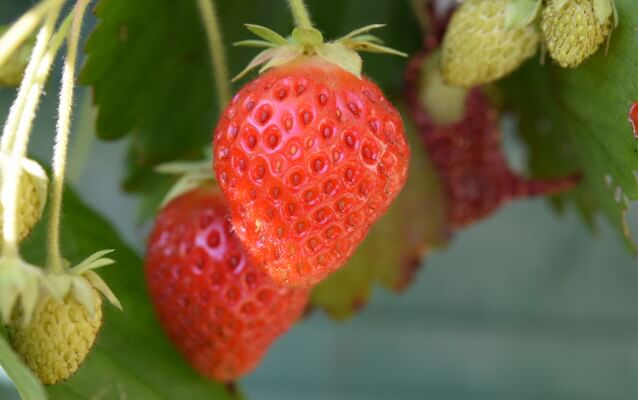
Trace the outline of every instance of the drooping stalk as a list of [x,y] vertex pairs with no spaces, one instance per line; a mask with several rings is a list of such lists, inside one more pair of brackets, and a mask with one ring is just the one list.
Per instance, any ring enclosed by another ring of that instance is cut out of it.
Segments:
[[10,27],[0,38],[0,65],[1,67],[14,52],[35,30],[46,15],[50,8],[61,1],[57,0],[43,0],[34,6],[24,14],[14,23]]
[[312,28],[313,26],[309,13],[305,4],[303,0],[287,0],[292,13],[296,26],[300,28]]
[[[12,105],[6,122],[4,126],[0,147],[0,151],[4,154],[11,148],[14,139],[18,124],[21,118],[27,96],[33,84],[37,70],[45,54],[55,27],[55,23],[59,15],[64,0],[51,0],[46,2],[40,3],[41,7],[44,3],[48,6],[43,11],[48,12],[44,24],[38,33],[34,47],[16,98]],[[7,37],[13,26],[0,41],[0,45],[11,38]],[[13,44],[7,42],[5,45],[8,50]],[[13,25],[19,24],[22,18]],[[7,56],[12,53],[8,51]]]
[[230,93],[229,76],[219,21],[215,8],[214,0],[197,0],[197,2],[208,40],[210,57],[213,67],[213,71],[217,93],[220,112],[224,109],[230,98]]
[[67,154],[68,140],[70,131],[75,82],[75,73],[79,40],[84,14],[90,0],[78,0],[75,6],[72,24],[67,45],[67,55],[64,63],[59,103],[58,117],[53,158],[53,186],[49,221],[48,244],[48,268],[53,272],[62,272],[64,268],[60,252],[59,240],[60,230],[60,221]]
[[[19,193],[19,187],[20,177],[22,173],[21,160],[25,157],[32,126],[38,104],[55,57],[67,34],[71,21],[68,16],[53,36],[46,51],[37,66],[31,83],[26,82],[27,91],[22,112],[16,130],[14,143],[12,145],[11,154],[5,158],[2,170],[2,203],[4,207],[3,212],[3,246],[2,253],[6,256],[13,256],[18,254],[17,239],[17,220],[16,216]],[[50,13],[43,28],[45,30],[41,36],[43,40],[50,36],[60,11],[58,8]]]

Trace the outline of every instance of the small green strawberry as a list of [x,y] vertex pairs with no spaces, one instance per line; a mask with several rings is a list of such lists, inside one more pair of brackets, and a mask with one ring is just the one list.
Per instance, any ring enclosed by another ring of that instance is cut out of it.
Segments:
[[38,306],[30,324],[25,326],[19,322],[21,315],[17,312],[9,331],[11,345],[43,383],[51,385],[68,379],[80,366],[93,346],[102,322],[101,298],[97,290],[91,290],[95,308],[92,316],[85,308],[73,295],[68,295],[62,301],[47,295]]
[[[42,167],[36,162],[27,158],[23,158],[21,162],[22,172],[19,185],[19,202],[17,208],[17,236],[20,241],[27,237],[35,225],[40,220],[46,202],[47,196],[48,179]],[[0,228],[3,223],[2,207],[0,203]],[[0,235],[0,243],[3,241]]]
[[547,48],[551,57],[561,66],[565,68],[575,68],[597,51],[600,46],[608,37],[611,31],[617,24],[617,14],[613,0],[548,0],[542,14],[541,25]]
[[540,8],[540,3],[516,2],[509,0],[466,0],[453,15],[443,41],[442,68],[444,80],[452,86],[470,87],[494,81],[510,73],[526,60],[536,53],[539,42],[539,35],[532,24]]
[[452,124],[461,120],[466,113],[465,106],[465,100],[469,90],[460,87],[447,85],[444,81],[440,67],[441,52],[437,51],[429,57],[421,71],[418,80],[418,99],[421,105],[436,124],[441,125],[445,125]]
[[68,268],[68,262],[63,259],[63,270],[58,272],[50,271],[42,278],[40,300],[32,316],[28,309],[25,315],[22,307],[16,307],[9,326],[10,342],[16,351],[36,374],[44,384],[53,384],[65,380],[77,370],[91,349],[102,322],[102,295],[120,310],[121,305],[110,289],[95,270],[115,262],[104,256],[113,250],[103,250],[93,254],[72,268]]
[[[33,36],[25,41],[14,50],[8,60],[0,66],[0,86],[18,87],[21,81],[29,59],[30,55],[35,43]],[[8,29],[8,26],[0,26],[0,36],[1,38]]]

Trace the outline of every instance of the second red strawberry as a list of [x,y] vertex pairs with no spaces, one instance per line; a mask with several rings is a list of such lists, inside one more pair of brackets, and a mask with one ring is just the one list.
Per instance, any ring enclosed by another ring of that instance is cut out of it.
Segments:
[[280,288],[263,272],[249,262],[239,242],[233,233],[228,218],[228,211],[218,190],[213,187],[201,187],[185,193],[171,201],[159,214],[149,240],[145,268],[150,295],[161,324],[172,341],[197,371],[208,378],[224,381],[232,381],[246,374],[256,367],[272,343],[295,323],[302,313],[308,301],[308,290]]

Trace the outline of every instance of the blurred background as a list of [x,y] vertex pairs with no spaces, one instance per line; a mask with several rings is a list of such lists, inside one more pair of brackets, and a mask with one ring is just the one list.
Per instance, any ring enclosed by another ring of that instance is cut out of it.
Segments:
[[[490,218],[460,233],[446,250],[429,254],[411,287],[398,297],[378,288],[369,304],[356,317],[344,323],[333,322],[320,312],[314,313],[273,346],[261,367],[239,383],[249,399],[283,400],[292,399],[436,399],[448,400],[492,399],[638,399],[638,270],[636,262],[613,232],[604,227],[594,236],[572,211],[558,217],[543,199],[510,204]],[[132,247],[142,251],[145,229],[136,227],[138,205],[136,199],[120,191],[127,142],[108,143],[96,141],[86,111],[90,93],[83,90],[78,93],[75,130],[83,135],[75,138],[71,152],[82,155],[70,160],[71,181],[84,199],[112,221]],[[32,139],[31,152],[42,160],[49,160],[54,128],[56,83],[49,85]],[[0,0],[0,23],[9,22],[32,2],[19,0]],[[511,132],[506,132],[506,145],[512,166],[525,165],[525,151]],[[0,120],[4,120],[15,91],[4,88],[0,90]],[[18,399],[10,382],[0,372],[0,400]],[[635,232],[638,224],[638,213],[629,215]],[[313,11],[321,12],[320,1],[309,2]],[[414,21],[406,21],[406,28],[417,32]],[[385,22],[381,5],[379,18],[370,22]],[[354,1],[353,10],[367,2]],[[361,25],[345,21],[350,28]],[[419,46],[419,37],[409,46]],[[257,23],[269,19],[263,15]],[[57,71],[51,82],[57,82]],[[401,43],[391,44],[402,49]]]

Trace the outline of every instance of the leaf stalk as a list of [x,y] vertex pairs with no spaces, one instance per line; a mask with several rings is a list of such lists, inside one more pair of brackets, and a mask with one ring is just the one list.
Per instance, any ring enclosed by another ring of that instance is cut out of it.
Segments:
[[230,89],[229,76],[220,26],[218,17],[215,8],[214,0],[196,0],[206,32],[209,46],[210,57],[212,64],[216,90],[217,90],[218,106],[221,113],[227,104],[230,98]]

